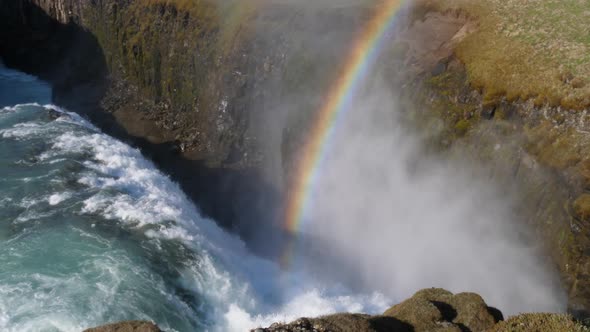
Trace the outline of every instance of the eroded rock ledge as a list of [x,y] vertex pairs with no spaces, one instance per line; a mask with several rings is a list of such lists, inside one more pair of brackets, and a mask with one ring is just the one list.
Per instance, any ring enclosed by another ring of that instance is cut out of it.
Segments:
[[553,314],[525,314],[509,318],[507,321],[503,321],[503,314],[498,310],[488,306],[479,295],[472,293],[465,293],[453,294],[443,289],[432,288],[421,290],[409,299],[390,308],[381,315],[374,316],[358,314],[338,314],[316,318],[302,318],[290,323],[276,323],[266,328],[258,328],[250,331],[255,332],[385,332],[485,332],[533,331],[554,332],[568,331],[575,332],[590,331],[567,315]]

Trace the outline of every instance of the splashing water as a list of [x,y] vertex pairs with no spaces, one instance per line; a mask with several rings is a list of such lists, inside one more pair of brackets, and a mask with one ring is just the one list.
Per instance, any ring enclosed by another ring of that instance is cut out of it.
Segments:
[[220,229],[214,222],[203,217],[174,182],[159,171],[135,149],[104,134],[79,116],[52,105],[26,104],[13,105],[12,102],[48,102],[50,91],[48,86],[25,75],[2,68],[0,72],[0,85],[21,92],[18,99],[1,100],[4,105],[11,105],[0,110],[0,268],[0,331],[73,331],[120,320],[141,319],[154,321],[166,331],[242,331],[279,320],[290,320],[305,315],[317,315],[343,311],[381,312],[391,301],[378,294],[356,294],[342,285],[320,282],[305,272],[281,272],[276,264],[250,255],[241,241]]

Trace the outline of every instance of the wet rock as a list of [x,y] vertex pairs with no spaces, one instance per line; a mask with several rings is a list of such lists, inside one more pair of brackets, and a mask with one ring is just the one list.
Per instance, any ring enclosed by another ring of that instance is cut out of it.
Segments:
[[53,109],[47,109],[47,112],[48,116],[51,120],[55,120],[61,117],[62,115],[62,113],[57,111]]
[[121,322],[88,329],[83,332],[162,332],[154,323],[143,321],[124,321],[126,322]]
[[503,319],[501,312],[496,309],[488,307],[479,295],[472,293],[461,293],[456,295],[443,289],[432,288],[419,291],[411,298],[389,309],[382,315],[375,316],[360,314],[338,314],[320,317],[315,319],[303,318],[287,324],[276,323],[267,328],[261,328],[251,331],[258,332],[300,331],[321,332],[382,332],[390,331],[401,332],[463,332],[468,331],[473,332],[486,331]]

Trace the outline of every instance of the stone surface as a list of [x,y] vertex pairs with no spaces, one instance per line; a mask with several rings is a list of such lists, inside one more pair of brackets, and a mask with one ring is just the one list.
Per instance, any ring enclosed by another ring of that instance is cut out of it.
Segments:
[[453,330],[462,331],[466,329],[473,332],[485,331],[491,327],[498,321],[503,319],[501,314],[498,310],[488,307],[479,295],[472,293],[462,293],[455,295],[443,289],[432,288],[419,291],[411,298],[387,310],[383,315],[394,317],[413,326],[415,332],[430,331],[451,331]]
[[343,313],[315,318],[301,318],[291,323],[286,324],[276,323],[267,328],[259,328],[251,331],[258,332],[295,332],[299,331],[304,332],[382,332],[390,331],[401,332],[412,332],[413,330],[411,326],[392,317],[380,316],[374,316],[359,314],[349,314]]
[[140,321],[126,321],[124,322],[114,323],[85,330],[84,332],[161,332],[161,330],[154,324],[150,322]]
[[502,314],[498,310],[488,307],[479,295],[471,293],[462,293],[455,295],[445,290],[433,288],[419,291],[411,298],[389,309],[382,315],[373,316],[360,314],[338,314],[314,318],[302,318],[288,324],[274,324],[267,328],[259,328],[260,332],[298,331],[313,332],[388,332],[392,331],[399,332],[482,332],[491,328],[502,319]]

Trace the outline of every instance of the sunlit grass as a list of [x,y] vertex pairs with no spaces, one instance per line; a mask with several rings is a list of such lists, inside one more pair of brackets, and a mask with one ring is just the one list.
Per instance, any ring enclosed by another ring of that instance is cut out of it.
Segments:
[[590,51],[590,1],[584,0],[440,0],[422,2],[431,8],[440,11],[463,12],[476,20],[479,26],[477,32],[465,39],[457,48],[457,55],[466,65],[471,83],[477,88],[481,89],[487,99],[492,100],[505,96],[509,99],[534,99],[538,104],[545,103],[579,109],[590,106]]

